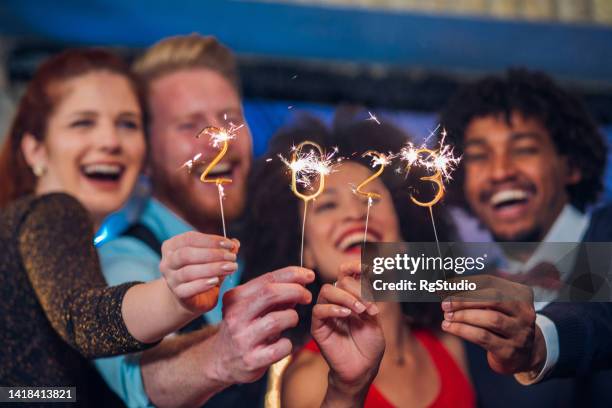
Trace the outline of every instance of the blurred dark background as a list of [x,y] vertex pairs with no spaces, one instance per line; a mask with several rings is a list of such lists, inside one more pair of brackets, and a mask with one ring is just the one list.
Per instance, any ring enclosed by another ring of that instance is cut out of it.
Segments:
[[[0,3],[0,129],[3,133],[11,117],[14,103],[39,62],[48,55],[66,47],[94,45],[115,47],[128,58],[165,36],[195,32],[215,35],[238,54],[242,76],[246,115],[255,139],[255,154],[261,154],[273,132],[300,112],[311,112],[330,122],[335,106],[342,103],[361,105],[378,117],[395,121],[417,138],[425,136],[436,126],[436,113],[460,84],[488,73],[500,72],[509,67],[522,66],[547,72],[569,89],[582,96],[588,107],[612,141],[612,0],[334,0],[236,1],[88,0],[5,0]],[[612,198],[612,172],[608,172],[606,198]]]

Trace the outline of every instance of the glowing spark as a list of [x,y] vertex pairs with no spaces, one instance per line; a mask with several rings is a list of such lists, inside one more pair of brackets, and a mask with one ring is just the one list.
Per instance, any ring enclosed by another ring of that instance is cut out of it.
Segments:
[[298,77],[297,73],[296,75],[293,75],[291,79],[294,80],[298,78]]
[[361,157],[372,157],[371,164],[372,168],[378,167],[375,173],[362,182],[356,187],[355,192],[359,194],[369,198],[369,202],[373,198],[380,198],[380,194],[369,192],[363,191],[363,188],[369,183],[380,176],[383,172],[385,167],[390,163],[390,156],[387,156],[376,151],[371,150],[364,153]]
[[271,162],[273,159],[272,158],[268,158],[264,161],[269,162]]
[[377,117],[369,111],[368,110],[369,118],[365,120],[375,121],[379,126],[381,124]]
[[244,126],[244,124],[237,126],[232,123],[231,122],[229,128],[222,128],[211,126],[206,127],[200,131],[196,138],[199,138],[203,136],[209,136],[211,145],[215,148],[219,148],[220,145],[235,138],[236,136],[236,132]]
[[188,172],[191,172],[192,171],[194,166],[199,163],[199,159],[201,158],[202,154],[203,153],[198,153],[191,159],[185,162],[181,167],[181,169],[183,168],[187,168]]
[[446,135],[446,131],[441,132],[441,138],[437,150],[428,149],[424,143],[421,147],[416,147],[410,142],[400,150],[399,155],[400,159],[406,163],[406,168],[409,173],[412,166],[420,166],[428,170],[436,172],[440,172],[444,181],[452,180],[451,174],[456,169],[462,157],[455,157],[453,147],[444,143]]
[[338,152],[338,148],[334,147],[331,152],[327,153],[322,150],[314,149],[309,149],[305,154],[300,146],[308,144],[316,145],[310,142],[304,142],[297,147],[293,145],[291,149],[292,157],[289,161],[280,154],[278,156],[283,163],[287,166],[290,171],[296,175],[296,183],[305,189],[311,189],[318,176],[323,177],[329,175],[333,170],[335,163],[341,162],[341,158],[333,159]]

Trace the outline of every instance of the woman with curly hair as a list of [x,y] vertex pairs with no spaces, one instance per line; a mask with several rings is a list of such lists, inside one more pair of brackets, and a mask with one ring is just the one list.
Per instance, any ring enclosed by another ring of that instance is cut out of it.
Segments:
[[[317,273],[316,283],[311,287],[318,304],[298,310],[300,322],[291,334],[297,344],[306,344],[294,357],[284,376],[282,391],[283,407],[314,407],[340,400],[369,407],[412,406],[474,407],[475,397],[467,375],[462,343],[455,337],[442,334],[438,328],[442,317],[437,303],[364,302],[359,294],[359,282],[350,276],[356,267],[341,266],[359,260],[365,229],[367,198],[354,194],[351,189],[372,174],[368,159],[360,156],[371,148],[380,152],[397,151],[409,140],[405,134],[388,123],[354,122],[330,130],[314,119],[305,119],[293,127],[279,132],[272,140],[267,154],[257,162],[251,174],[249,188],[249,208],[245,227],[249,231],[257,231],[256,238],[245,245],[245,271],[254,276],[276,267],[299,262],[299,247],[303,206],[288,188],[289,181],[283,164],[278,161],[268,162],[265,158],[288,153],[292,145],[308,139],[328,148],[337,147],[345,159],[326,179],[326,190],[309,205],[305,228],[304,265]],[[366,239],[370,242],[435,241],[427,210],[411,204],[405,180],[389,169],[383,175],[370,183],[367,188],[381,196],[371,208]],[[441,208],[437,207],[438,227],[441,241],[448,240],[451,229]]]

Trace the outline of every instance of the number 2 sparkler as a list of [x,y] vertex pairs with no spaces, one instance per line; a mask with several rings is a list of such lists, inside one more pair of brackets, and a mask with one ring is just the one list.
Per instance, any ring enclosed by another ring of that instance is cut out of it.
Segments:
[[213,168],[218,164],[227,152],[229,145],[229,141],[235,137],[235,132],[245,125],[236,126],[231,123],[228,129],[211,126],[205,128],[195,137],[199,139],[202,135],[206,135],[210,137],[211,143],[214,148],[221,146],[221,150],[219,152],[202,172],[200,179],[203,183],[215,183],[218,190],[219,202],[223,232],[223,236],[227,238],[226,226],[225,222],[223,202],[224,193],[223,184],[232,182],[232,180],[228,178],[219,178],[209,179],[208,175]]
[[382,174],[385,168],[389,163],[389,158],[385,155],[373,150],[371,150],[364,153],[361,157],[372,157],[371,166],[374,168],[378,166],[379,167],[377,171],[357,186],[354,192],[367,198],[367,208],[365,226],[363,243],[366,244],[370,210],[375,199],[380,199],[381,195],[377,193],[363,191],[364,187]]
[[[230,123],[230,127],[226,129],[213,126],[206,127],[195,137],[199,139],[203,136],[209,136],[212,147],[217,148],[221,145],[221,150],[204,169],[200,177],[200,181],[204,183],[215,183],[217,187],[218,191],[223,233],[224,237],[227,238],[224,213],[223,202],[224,193],[223,184],[233,182],[228,178],[208,178],[209,174],[212,170],[221,160],[227,152],[229,145],[229,141],[235,137],[235,132],[244,125],[236,126]],[[206,310],[213,308],[217,302],[221,283],[206,292],[200,294],[193,297],[188,300],[190,304],[201,309]],[[202,163],[202,154],[200,152],[181,167],[186,168],[191,172],[193,168]]]

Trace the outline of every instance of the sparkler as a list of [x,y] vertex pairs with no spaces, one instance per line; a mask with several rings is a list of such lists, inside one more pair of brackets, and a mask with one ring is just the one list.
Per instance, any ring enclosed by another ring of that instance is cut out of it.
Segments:
[[[296,147],[292,147],[290,162],[281,155],[278,156],[284,164],[288,167],[292,174],[291,189],[294,194],[304,202],[304,209],[301,239],[300,266],[303,266],[304,231],[309,201],[316,199],[323,191],[325,187],[325,177],[331,173],[334,162],[333,157],[339,150],[335,147],[330,154],[326,154],[318,144],[308,140],[302,142]],[[299,186],[306,190],[313,190],[313,181],[318,179],[318,187],[314,193],[306,194],[300,192]],[[312,148],[306,153],[302,152],[307,145]]]
[[365,245],[367,237],[370,210],[372,206],[374,199],[380,199],[381,195],[377,193],[363,191],[364,187],[382,174],[385,168],[390,162],[390,157],[373,150],[371,150],[364,153],[361,157],[372,157],[371,166],[374,168],[379,167],[377,171],[357,186],[354,192],[368,198],[367,199],[367,208],[363,244]]
[[[198,139],[204,136],[209,136],[211,145],[216,149],[220,148],[220,151],[204,169],[200,177],[201,182],[206,183],[215,183],[218,190],[219,201],[223,232],[224,237],[227,238],[224,213],[223,201],[224,193],[223,184],[233,182],[228,178],[209,178],[207,177],[211,171],[221,160],[227,152],[229,141],[235,138],[235,132],[245,125],[236,126],[230,122],[230,126],[226,129],[213,126],[204,127],[196,136]],[[211,310],[217,303],[222,281],[211,289],[203,293],[198,294],[187,300],[187,303],[202,310]],[[186,169],[190,172],[203,166],[202,153],[198,153],[191,159],[185,162],[180,169]]]
[[369,111],[368,112],[369,117],[365,120],[373,121],[379,125],[381,124],[378,118],[373,114]]
[[[225,222],[223,202],[224,194],[223,184],[233,182],[228,178],[217,178],[209,179],[207,177],[210,172],[221,160],[227,152],[229,145],[229,141],[235,138],[235,133],[245,125],[237,126],[231,123],[228,129],[211,126],[205,127],[196,137],[208,136],[213,147],[218,149],[221,145],[221,150],[213,159],[204,170],[200,177],[200,181],[204,183],[215,183],[217,187],[218,191],[219,202],[223,232],[223,236],[227,238],[226,226]],[[186,166],[191,169],[201,156],[201,152],[191,160],[185,163]]]
[[[452,179],[451,175],[459,163],[462,158],[454,156],[453,148],[444,143],[447,134],[445,130],[442,130],[441,137],[437,150],[429,149],[424,145],[417,148],[410,142],[400,150],[399,156],[402,161],[406,162],[406,173],[408,173],[413,166],[420,166],[435,173],[433,175],[421,177],[420,180],[434,183],[436,187],[436,193],[430,201],[424,202],[417,200],[412,194],[410,197],[412,202],[419,206],[428,208],[430,215],[439,255],[441,254],[435,221],[433,213],[433,206],[439,202],[443,197],[445,192],[444,181],[448,181]],[[428,136],[424,143],[437,131],[438,127]]]

